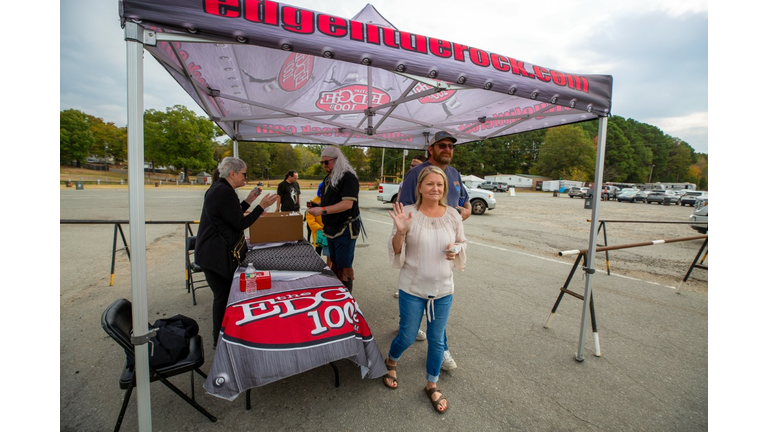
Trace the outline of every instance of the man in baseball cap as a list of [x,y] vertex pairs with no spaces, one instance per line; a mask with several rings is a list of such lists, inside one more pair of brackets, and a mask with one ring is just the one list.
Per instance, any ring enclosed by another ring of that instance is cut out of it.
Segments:
[[447,131],[438,131],[430,141],[430,147],[436,143],[437,143],[444,140],[448,140],[452,143],[456,143],[457,139]]

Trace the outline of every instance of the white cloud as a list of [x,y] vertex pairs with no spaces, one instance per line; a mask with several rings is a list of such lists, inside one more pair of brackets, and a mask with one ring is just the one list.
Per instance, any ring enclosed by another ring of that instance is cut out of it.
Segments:
[[694,148],[697,152],[704,153],[708,153],[708,139],[709,125],[707,112],[700,112],[678,117],[668,117],[652,118],[645,122],[656,126],[669,135],[681,138]]
[[654,123],[653,124],[664,130],[667,134],[673,135],[685,130],[702,130],[706,131],[708,127],[708,112],[700,112],[698,113],[694,113],[684,116],[679,117],[653,118],[649,120]]

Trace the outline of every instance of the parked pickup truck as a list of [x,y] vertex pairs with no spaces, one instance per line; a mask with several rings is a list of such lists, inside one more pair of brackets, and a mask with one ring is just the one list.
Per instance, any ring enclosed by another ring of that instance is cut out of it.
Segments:
[[495,192],[499,191],[504,192],[508,191],[508,184],[503,182],[498,182],[486,181],[477,186],[480,189],[491,190]]
[[[493,210],[496,206],[496,201],[493,192],[477,189],[469,188],[467,191],[471,205],[472,215],[480,215],[484,214],[486,210]],[[384,203],[394,203],[397,199],[400,187],[400,184],[386,183],[381,183],[379,186],[379,190],[377,200],[381,201]]]

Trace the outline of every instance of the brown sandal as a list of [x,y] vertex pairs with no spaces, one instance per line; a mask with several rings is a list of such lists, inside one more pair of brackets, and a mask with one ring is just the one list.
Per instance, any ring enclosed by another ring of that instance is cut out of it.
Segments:
[[[398,388],[397,385],[397,378],[388,373],[383,377],[383,382],[385,386],[393,390]],[[395,371],[396,373],[397,367],[395,364],[394,366],[386,364],[385,360],[385,365],[388,371]],[[393,385],[389,385],[387,382],[387,379],[391,380]]]
[[[447,401],[442,394],[442,392],[436,387],[430,389],[426,388],[424,389],[429,399],[432,404],[434,409],[440,414],[444,413],[448,410],[449,406],[446,404],[443,410],[440,409],[440,402],[444,400]],[[432,395],[437,392],[441,392],[441,396],[436,400],[432,400]]]

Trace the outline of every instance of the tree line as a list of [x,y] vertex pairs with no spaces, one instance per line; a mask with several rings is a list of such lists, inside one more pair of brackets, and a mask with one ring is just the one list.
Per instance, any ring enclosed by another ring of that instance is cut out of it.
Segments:
[[[598,122],[594,120],[464,144],[456,148],[452,165],[464,175],[526,174],[587,182],[594,178]],[[708,180],[708,155],[696,153],[688,143],[666,134],[655,126],[618,116],[608,118],[604,172],[604,181],[617,183],[686,182],[697,184],[699,189],[706,189]],[[212,122],[179,104],[164,111],[149,109],[144,114],[145,160],[155,166],[171,167],[177,173],[184,172],[186,179],[200,171],[212,172],[222,158],[233,155],[233,142]],[[60,112],[60,161],[62,165],[84,164],[89,156],[113,157],[118,164],[125,162],[127,155],[127,129],[77,110],[69,109]],[[239,157],[245,161],[252,179],[279,179],[289,170],[296,170],[304,178],[321,178],[325,175],[319,162],[322,145],[293,145],[285,143],[238,142]],[[342,147],[343,152],[362,180],[375,181],[383,174],[387,179],[399,181],[409,166],[411,159],[424,151],[374,148]]]

